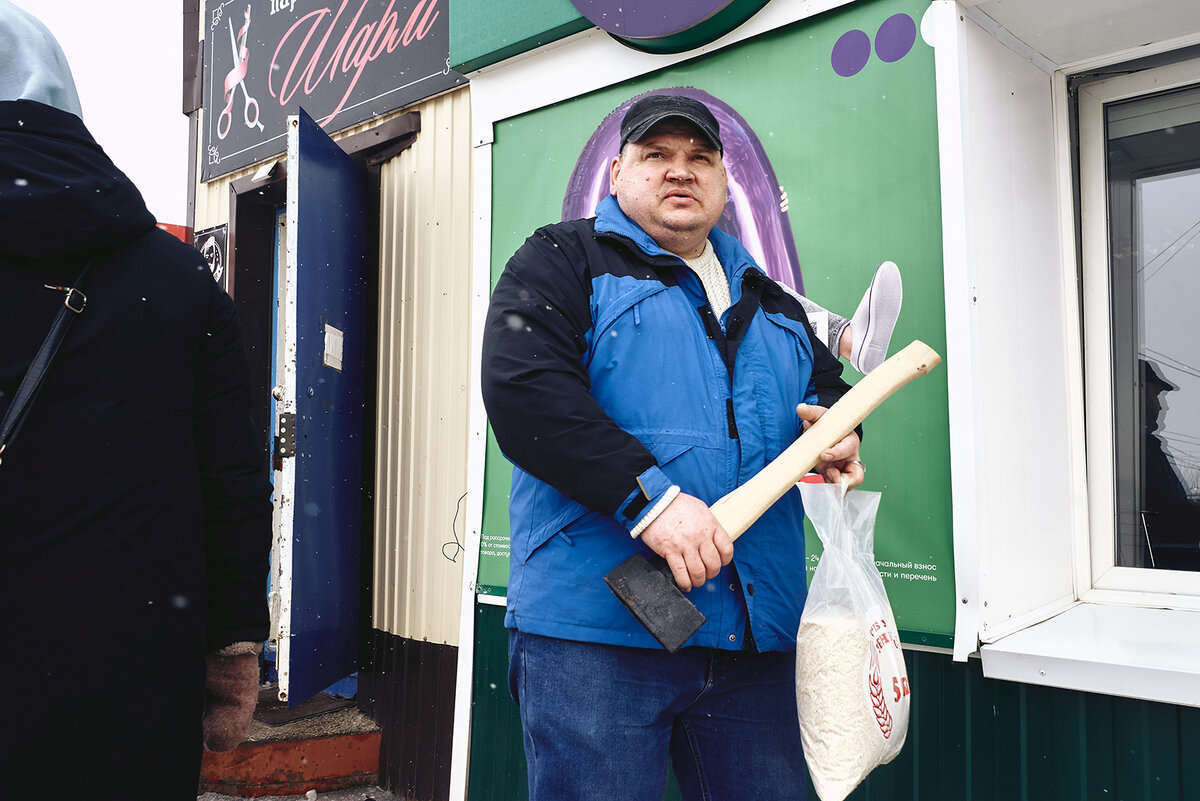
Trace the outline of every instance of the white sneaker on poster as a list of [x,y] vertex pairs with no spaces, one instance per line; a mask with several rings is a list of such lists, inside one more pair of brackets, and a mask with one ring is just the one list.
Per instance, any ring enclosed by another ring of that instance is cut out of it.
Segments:
[[890,340],[902,306],[902,283],[898,267],[892,261],[884,261],[878,269],[851,320],[852,340],[850,363],[855,369],[864,374],[868,373],[885,360]]

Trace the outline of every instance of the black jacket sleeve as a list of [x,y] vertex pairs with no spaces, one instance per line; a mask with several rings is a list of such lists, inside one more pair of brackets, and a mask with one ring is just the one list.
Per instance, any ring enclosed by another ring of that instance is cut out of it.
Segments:
[[[843,366],[839,359],[835,357],[825,344],[812,334],[810,325],[810,340],[813,344],[814,362],[813,381],[815,385],[818,405],[829,408],[849,390],[850,386],[841,376]],[[860,423],[854,430],[861,442],[864,437],[863,427]]]
[[842,377],[843,366],[840,360],[830,351],[825,343],[813,333],[811,325],[808,325],[814,358],[813,379],[818,400],[818,404],[827,408],[831,406],[849,390],[850,386]]
[[637,486],[636,477],[656,463],[648,449],[634,437],[618,427],[593,398],[584,358],[591,321],[590,278],[585,256],[573,234],[553,225],[536,231],[510,259],[493,292],[484,332],[482,356],[482,392],[487,413],[500,448],[514,464],[573,499],[602,514],[613,515]]
[[[812,380],[817,398],[817,404],[828,409],[850,389],[850,385],[842,377],[843,365],[837,356],[830,351],[823,338],[816,336],[804,307],[794,296],[793,291],[777,287],[766,292],[773,302],[790,304],[789,314],[794,315],[803,321],[807,329],[814,360]],[[863,436],[863,429],[860,424],[855,430],[861,440]]]

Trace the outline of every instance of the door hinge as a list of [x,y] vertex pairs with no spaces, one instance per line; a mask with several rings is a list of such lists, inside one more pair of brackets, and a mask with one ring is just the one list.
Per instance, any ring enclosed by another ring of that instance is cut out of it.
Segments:
[[279,415],[277,428],[274,443],[274,454],[273,463],[276,470],[282,469],[282,459],[295,457],[295,413],[287,412]]

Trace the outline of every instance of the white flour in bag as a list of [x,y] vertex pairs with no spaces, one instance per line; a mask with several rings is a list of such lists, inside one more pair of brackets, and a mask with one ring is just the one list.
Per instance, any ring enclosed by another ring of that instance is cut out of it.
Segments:
[[810,778],[821,801],[843,801],[876,766],[890,762],[900,751],[906,738],[911,694],[893,614],[873,556],[873,527],[880,494],[858,491],[848,494],[833,484],[800,484],[804,506],[825,549],[814,574],[797,633],[796,668],[796,695],[801,737]]
[[796,671],[797,703],[805,755],[816,792],[822,801],[842,801],[877,765],[890,761],[891,739],[896,727],[886,706],[877,695],[883,691],[878,661],[871,658],[872,644],[860,621],[852,616],[829,616],[804,620],[798,630]]

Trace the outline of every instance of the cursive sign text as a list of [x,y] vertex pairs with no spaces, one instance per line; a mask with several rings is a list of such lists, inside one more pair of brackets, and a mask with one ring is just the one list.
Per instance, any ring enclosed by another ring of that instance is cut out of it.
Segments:
[[[392,0],[377,20],[363,20],[364,12],[372,0],[361,0],[352,17],[346,11],[352,0],[343,0],[336,12],[327,7],[314,10],[300,17],[285,33],[274,51],[268,73],[268,89],[283,107],[288,104],[298,90],[310,96],[323,80],[330,83],[345,82],[345,89],[333,110],[317,123],[324,127],[342,110],[367,66],[384,55],[424,38],[440,14],[437,0],[418,0],[402,26]],[[283,76],[276,86],[278,73]]]

